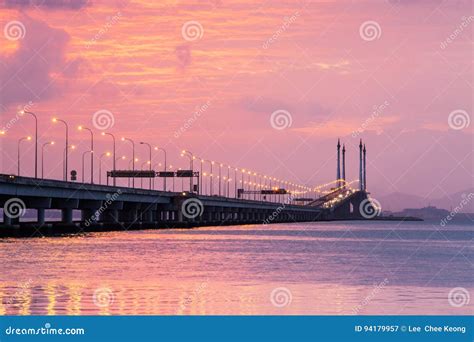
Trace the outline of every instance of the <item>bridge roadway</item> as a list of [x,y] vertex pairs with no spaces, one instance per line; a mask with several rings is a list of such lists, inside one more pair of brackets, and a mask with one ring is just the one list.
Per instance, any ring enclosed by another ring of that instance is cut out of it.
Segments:
[[[0,236],[22,236],[58,234],[85,231],[100,231],[132,229],[190,227],[216,225],[265,224],[287,222],[301,222],[322,220],[330,218],[330,211],[319,206],[296,205],[287,203],[278,203],[181,193],[119,187],[52,180],[45,180],[0,174],[0,204],[3,209],[3,223],[0,227]],[[56,222],[46,222],[44,212],[49,209],[61,210],[61,220]],[[36,209],[36,218],[26,220],[25,209]],[[80,211],[80,220],[75,219],[75,211]]]

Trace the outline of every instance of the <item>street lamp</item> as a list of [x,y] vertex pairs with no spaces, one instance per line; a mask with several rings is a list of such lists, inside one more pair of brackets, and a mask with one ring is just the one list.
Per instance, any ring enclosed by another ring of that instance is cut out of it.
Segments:
[[126,156],[120,156],[122,157],[115,158],[115,162],[117,163],[117,161],[122,160],[126,160]]
[[24,141],[30,141],[32,139],[31,136],[26,136],[28,137],[23,137],[18,140],[17,155],[17,175],[20,176],[20,150],[21,142]]
[[207,159],[202,159],[203,162],[208,162],[210,165],[210,196],[214,195],[213,194],[213,169],[214,161],[206,160]]
[[[132,158],[130,162],[132,163],[132,171],[135,171],[135,144],[133,140],[128,138],[122,137],[121,140],[123,141],[127,141],[131,143],[132,145]],[[134,178],[136,177],[132,177],[132,187],[134,187]],[[130,166],[129,167],[130,169]]]
[[221,162],[219,165],[219,175],[218,177],[219,181],[218,188],[219,196],[221,196],[221,187],[222,171],[221,173],[223,164]]
[[21,115],[27,114],[32,115],[35,121],[35,178],[38,178],[38,134],[38,122],[37,117],[34,113],[27,111],[23,110],[18,113]]
[[87,153],[91,153],[91,157],[93,154],[93,150],[91,150],[83,152],[82,157],[82,181],[84,184],[84,160],[85,156]]
[[237,176],[238,168],[234,168],[234,197],[237,198]]
[[[189,158],[190,162],[190,168],[193,173],[193,160],[195,159],[194,155],[190,151],[184,150],[183,149],[181,156],[186,156]],[[193,192],[193,175],[191,175],[190,180],[190,192]]]
[[[167,153],[165,149],[163,148],[158,147],[154,147],[154,150],[159,150],[163,152],[164,154],[164,171],[167,171]],[[163,184],[163,190],[166,191],[167,191],[166,182],[167,184],[167,177],[164,177]]]
[[[150,173],[152,171],[152,167],[151,163],[152,159],[152,148],[150,144],[145,142],[140,142],[141,145],[144,145],[148,147],[149,151],[149,169]],[[150,175],[149,182],[149,188],[151,191],[152,187],[152,178]],[[142,184],[142,181],[141,182]]]
[[[144,169],[144,165],[148,164],[151,169],[151,161],[149,160],[144,162],[143,162],[141,166],[140,170],[143,170]],[[143,177],[140,177],[140,187],[143,188]],[[151,183],[150,185],[150,191],[151,189]],[[150,179],[151,181],[151,178]]]
[[[134,159],[130,160],[128,164],[128,170],[130,170],[132,166],[132,163],[134,166],[135,162],[137,162],[140,160],[137,158]],[[128,187],[130,187],[130,176],[128,179]]]
[[63,177],[64,181],[67,181],[68,167],[68,125],[66,121],[60,119],[54,118],[52,120],[54,123],[59,122],[63,123],[65,126],[65,151],[63,165],[63,170],[64,174]]
[[47,142],[43,143],[42,147],[41,160],[41,178],[44,179],[44,150],[46,146],[50,145],[54,145],[56,143],[53,141],[49,141],[51,142]]
[[[103,136],[107,135],[112,137],[113,143],[113,169],[115,172],[116,168],[116,141],[115,137],[112,133],[102,132],[101,135]],[[113,177],[113,186],[116,186],[116,177]],[[99,182],[100,184],[100,181]]]
[[203,171],[203,166],[204,160],[200,158],[199,157],[200,163],[199,181],[199,193],[202,194],[203,194],[203,190],[202,192],[204,180],[203,177],[204,176]]
[[226,186],[227,190],[227,197],[230,197],[230,180],[231,182],[230,175],[230,171],[231,167],[230,165],[226,165],[227,167],[227,182]]
[[[102,166],[102,158],[105,156],[110,157],[111,155],[111,153],[109,152],[104,152],[106,153],[102,153],[99,158],[99,184],[101,184],[101,180]],[[114,179],[115,181],[115,176]]]
[[[173,179],[172,186],[172,190],[174,193],[175,189],[175,178],[173,175],[172,179]],[[169,167],[169,170],[172,170],[173,168],[173,167],[171,164]]]
[[[90,150],[93,151],[94,151],[94,138],[93,131],[90,129],[86,127],[82,126],[78,126],[78,130],[88,130],[91,136],[91,141]],[[94,184],[93,175],[94,174],[93,170],[93,162],[94,156],[92,151],[91,154],[91,184]]]

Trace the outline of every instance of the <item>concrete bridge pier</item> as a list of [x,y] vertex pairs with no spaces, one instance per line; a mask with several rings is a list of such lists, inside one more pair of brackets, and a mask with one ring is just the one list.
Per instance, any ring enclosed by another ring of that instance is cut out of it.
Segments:
[[29,198],[24,200],[25,204],[27,208],[34,208],[36,209],[37,217],[36,223],[40,226],[44,225],[45,223],[45,209],[47,209],[51,208],[52,199],[48,198]]
[[124,205],[122,201],[105,201],[102,206],[98,209],[99,211],[99,221],[109,223],[114,223],[119,222],[119,210],[120,212],[123,208],[123,204]]
[[89,225],[90,225],[98,221],[100,215],[99,211],[102,206],[102,201],[98,200],[80,200],[79,203],[78,207],[81,211],[81,220]]
[[86,221],[90,222],[94,220],[96,210],[92,209],[82,209],[81,212],[81,221]]
[[68,225],[73,223],[73,208],[65,208],[61,209],[61,219],[62,223],[68,224]]
[[214,207],[212,206],[206,206],[203,213],[203,216],[207,222],[213,222]]
[[123,210],[119,211],[119,219],[121,222],[125,222],[130,223],[139,221],[139,210],[141,207],[141,203],[129,202],[127,202],[123,204]]
[[61,211],[61,222],[62,224],[71,225],[73,224],[73,209],[78,209],[79,207],[79,199],[53,199],[51,205],[54,208],[60,209]]
[[6,214],[4,210],[3,215],[3,221],[4,225],[10,226],[19,223],[19,218],[14,218]]
[[156,212],[157,206],[156,204],[151,204],[149,205],[143,206],[143,208],[141,208],[139,213],[140,219],[142,223],[150,223],[154,222],[154,216],[153,214],[155,210]]
[[99,217],[99,221],[106,223],[113,223],[118,222],[119,217],[118,212],[119,214],[119,210],[117,209],[106,209],[101,213]]

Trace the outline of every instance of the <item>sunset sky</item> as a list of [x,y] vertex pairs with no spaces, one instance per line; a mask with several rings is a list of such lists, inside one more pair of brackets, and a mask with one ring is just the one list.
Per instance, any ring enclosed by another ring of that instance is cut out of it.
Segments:
[[[473,187],[473,43],[474,13],[472,0],[308,1],[123,1],[0,0],[0,120],[6,134],[0,137],[2,149],[1,173],[16,173],[17,139],[34,133],[33,117],[16,117],[16,110],[25,107],[38,115],[40,144],[53,139],[57,144],[46,149],[48,177],[61,179],[64,126],[50,122],[53,116],[66,120],[70,126],[70,140],[79,147],[71,156],[72,169],[80,170],[80,156],[88,147],[88,134],[75,128],[81,124],[94,130],[96,140],[95,155],[111,150],[111,139],[99,134],[105,131],[166,148],[172,165],[185,168],[188,162],[179,156],[180,149],[188,149],[198,156],[311,186],[330,181],[336,177],[336,142],[346,143],[348,179],[358,178],[358,144],[361,137],[367,145],[368,188],[375,197],[396,191],[434,198]],[[24,142],[23,175],[33,175],[34,143]],[[117,155],[130,155],[130,144],[117,142]],[[137,155],[143,161],[147,159],[147,149],[137,144]],[[97,121],[103,115],[111,121]],[[158,152],[154,161],[161,161]]]

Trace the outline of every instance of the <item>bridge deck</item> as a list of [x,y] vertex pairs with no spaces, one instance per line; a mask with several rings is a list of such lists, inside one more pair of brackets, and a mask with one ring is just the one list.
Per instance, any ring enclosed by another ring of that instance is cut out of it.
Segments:
[[[0,204],[3,208],[3,223],[0,229],[0,235],[13,229],[20,235],[24,234],[28,235],[28,231],[61,233],[67,230],[106,230],[123,228],[130,229],[153,227],[189,227],[211,225],[243,224],[316,221],[330,218],[330,210],[319,205],[315,206],[268,202],[253,200],[200,195],[189,193],[182,193],[70,182],[55,180],[44,180],[25,177],[19,177],[0,174]],[[56,209],[62,210],[61,221],[54,223],[45,221],[45,210]],[[35,222],[25,222],[23,215],[27,209],[36,209],[37,216]],[[74,220],[74,211],[81,211],[81,220]],[[16,208],[20,210],[11,212]]]

